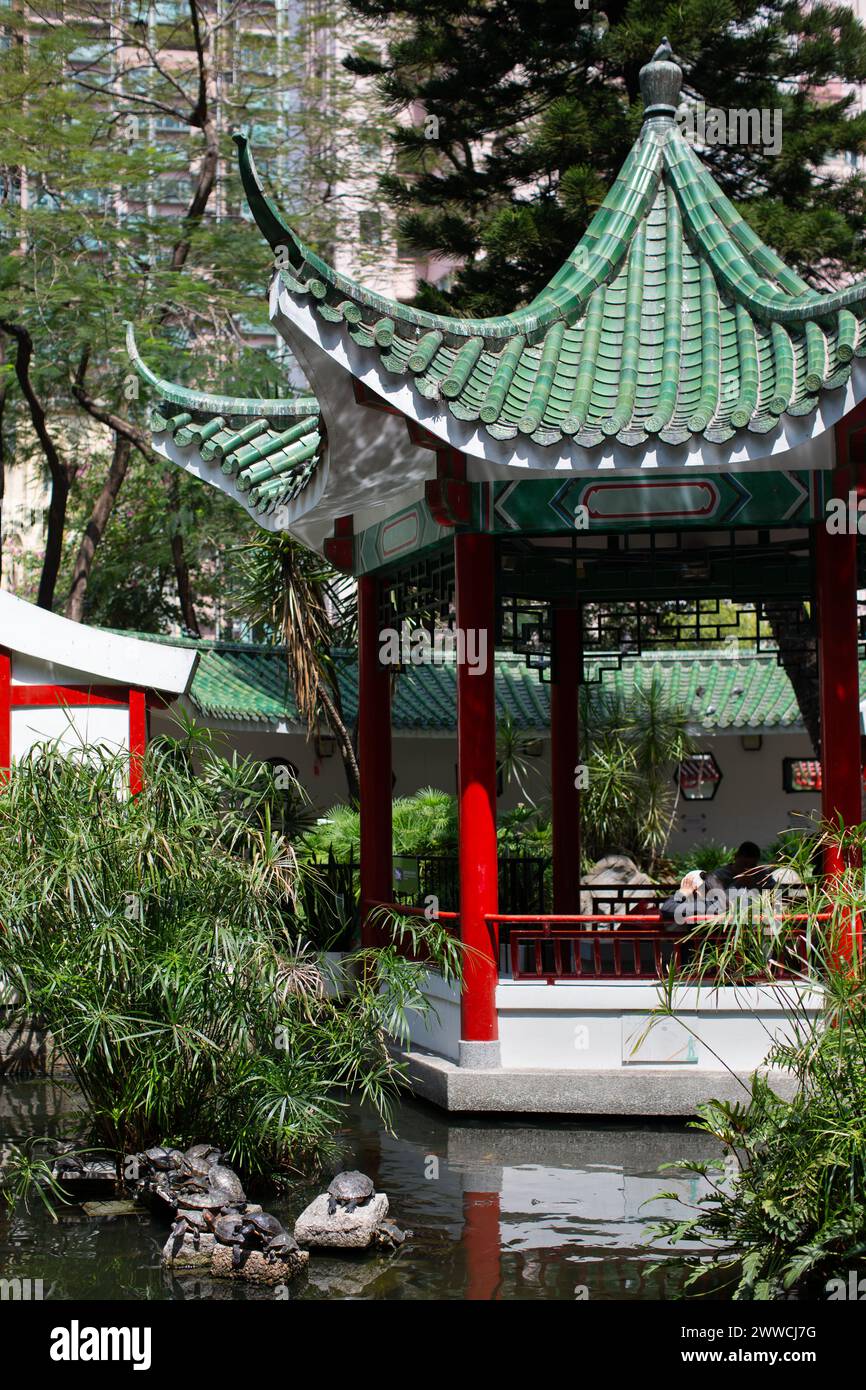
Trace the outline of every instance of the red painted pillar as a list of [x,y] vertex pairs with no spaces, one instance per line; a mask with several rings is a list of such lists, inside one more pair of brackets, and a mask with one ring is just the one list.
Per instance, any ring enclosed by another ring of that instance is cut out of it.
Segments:
[[[862,822],[862,775],[860,749],[859,670],[857,609],[857,542],[856,509],[845,509],[855,524],[836,534],[825,524],[818,524],[816,540],[816,602],[819,654],[822,791],[822,816],[826,821],[850,827]],[[855,435],[853,419],[836,426],[836,469],[833,475],[832,494],[848,503],[851,495],[861,492],[858,482],[862,474],[862,426]],[[841,928],[840,955],[848,960],[862,952],[860,919],[845,912]],[[825,871],[830,877],[843,874],[847,857],[841,845],[830,843],[825,853]]]
[[[819,655],[822,786],[822,814],[826,820],[836,822],[840,816],[847,827],[861,822],[861,795],[859,680],[857,614],[856,533],[833,534],[826,524],[819,524],[816,533],[816,597]],[[842,465],[834,475],[833,493],[847,501],[855,480],[847,465],[848,435],[840,428],[837,432],[837,457]],[[831,848],[827,860],[828,873],[842,868],[839,852]]]
[[359,705],[358,734],[360,769],[360,872],[362,927],[362,944],[369,947],[380,943],[382,934],[371,920],[370,904],[392,901],[392,762],[390,696],[390,674],[379,662],[380,636],[378,602],[379,581],[375,575],[365,575],[358,580],[359,645]]
[[129,693],[129,771],[130,793],[133,797],[141,792],[143,785],[143,767],[147,738],[147,716],[146,697],[144,691],[130,688]]
[[496,727],[494,657],[495,617],[494,542],[492,536],[466,533],[455,535],[456,611],[458,634],[457,695],[460,910],[461,939],[469,949],[464,958],[464,984],[461,1008],[460,1065],[488,1067],[499,1065],[498,1026],[495,993],[498,976],[498,931],[484,917],[498,910],[498,874],[496,828]]
[[11,763],[11,657],[7,650],[0,648],[0,783],[8,778]]
[[553,616],[553,656],[550,706],[551,712],[551,752],[553,909],[555,913],[579,913],[580,877],[580,791],[577,783],[579,756],[578,694],[580,678],[582,632],[582,615],[580,607],[556,607]]

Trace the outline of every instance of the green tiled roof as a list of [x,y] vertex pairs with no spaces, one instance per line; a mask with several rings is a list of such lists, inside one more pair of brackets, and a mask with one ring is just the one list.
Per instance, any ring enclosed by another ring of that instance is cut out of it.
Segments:
[[342,324],[355,343],[376,358],[385,372],[410,378],[421,396],[443,402],[454,418],[475,422],[496,440],[525,435],[541,446],[568,439],[585,448],[613,437],[635,447],[655,437],[676,445],[698,435],[719,444],[742,430],[770,432],[783,414],[798,416],[814,412],[823,391],[837,390],[849,379],[852,357],[866,354],[866,282],[824,295],[814,291],[761,241],[721,191],[675,123],[682,73],[665,42],[640,74],[646,116],[641,134],[597,213],[565,265],[527,307],[499,318],[468,320],[423,312],[373,293],[332,269],[293,232],[259,182],[247,139],[238,134],[240,168],[250,209],[271,246],[285,248],[291,267],[280,271],[288,295],[313,306],[323,321]]
[[257,515],[268,515],[298,497],[307,486],[320,463],[322,441],[318,402],[314,396],[269,399],[228,397],[190,390],[159,378],[143,362],[137,350],[132,325],[127,325],[127,351],[137,371],[155,390],[157,398],[151,408],[151,428],[155,434],[167,433],[181,450],[195,450],[203,462],[233,480],[239,498]]
[[[710,651],[695,654],[673,651],[625,659],[621,670],[604,669],[600,685],[591,685],[590,690],[614,687],[627,694],[638,682],[646,686],[655,671],[660,675],[667,699],[688,709],[694,728],[717,732],[780,729],[799,731],[803,727],[796,699],[787,676],[772,654],[733,658]],[[281,648],[150,636],[154,640],[194,647],[202,653],[191,690],[192,701],[203,717],[267,723],[298,721],[287,672],[285,653]],[[456,674],[453,660],[439,665],[409,667],[396,677],[392,724],[396,730],[452,730],[456,720]],[[497,717],[510,714],[518,728],[545,733],[549,727],[549,686],[517,656],[498,654],[496,660]],[[357,711],[357,667],[354,652],[337,656],[345,715],[351,723]],[[861,694],[866,695],[866,663],[861,663]]]

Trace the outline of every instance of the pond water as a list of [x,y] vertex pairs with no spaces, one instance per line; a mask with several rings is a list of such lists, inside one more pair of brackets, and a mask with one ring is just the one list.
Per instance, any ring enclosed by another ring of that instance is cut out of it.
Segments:
[[[342,1167],[362,1169],[389,1195],[392,1218],[415,1234],[394,1253],[328,1255],[312,1253],[308,1273],[290,1284],[290,1299],[556,1299],[625,1300],[674,1296],[681,1279],[673,1267],[649,1274],[662,1248],[651,1244],[646,1228],[653,1218],[674,1212],[673,1202],[644,1203],[661,1190],[675,1190],[689,1203],[700,1194],[698,1181],[657,1171],[660,1164],[682,1158],[709,1159],[718,1153],[712,1140],[675,1122],[507,1118],[455,1118],[408,1099],[397,1110],[394,1135],[384,1132],[373,1115],[351,1106],[341,1135]],[[168,1228],[148,1215],[108,1220],[87,1218],[79,1208],[64,1209],[56,1225],[32,1204],[29,1214],[20,1206],[10,1218],[0,1206],[0,1278],[42,1279],[45,1299],[230,1299],[274,1296],[192,1274],[170,1275],[161,1268],[160,1256]],[[74,1132],[78,1097],[55,1081],[0,1084],[0,1142]],[[321,1181],[295,1188],[289,1198],[266,1198],[264,1204],[290,1229],[297,1214],[323,1186]]]

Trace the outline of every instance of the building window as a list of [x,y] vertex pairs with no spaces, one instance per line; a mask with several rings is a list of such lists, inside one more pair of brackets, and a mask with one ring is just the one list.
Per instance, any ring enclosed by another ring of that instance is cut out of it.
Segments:
[[722,778],[722,773],[712,752],[699,752],[683,760],[678,767],[675,777],[681,796],[688,801],[706,801],[714,798]]
[[800,759],[786,756],[783,760],[783,786],[785,791],[789,793],[816,793],[822,790],[822,770],[820,761],[813,759]]

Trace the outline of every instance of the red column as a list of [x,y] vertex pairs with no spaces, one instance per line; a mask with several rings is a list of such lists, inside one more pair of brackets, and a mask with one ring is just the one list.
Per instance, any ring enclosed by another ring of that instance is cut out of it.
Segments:
[[576,784],[579,752],[578,695],[581,659],[581,613],[579,607],[557,607],[553,613],[551,707],[551,754],[553,910],[557,913],[577,913],[579,909],[580,855],[580,791]]
[[[826,820],[836,822],[840,816],[846,827],[861,823],[861,785],[858,639],[857,620],[856,534],[832,534],[825,524],[818,524],[816,534],[816,598],[819,656],[822,786],[822,814]],[[837,456],[842,465],[834,475],[833,493],[847,500],[849,489],[854,487],[853,475],[847,467],[848,436],[840,428],[837,432]],[[840,852],[830,848],[826,866],[828,873],[841,869]]]
[[461,940],[470,950],[464,958],[464,984],[461,1008],[460,1065],[495,1066],[499,1063],[498,1030],[495,996],[498,975],[498,931],[484,917],[498,910],[498,875],[496,829],[496,733],[494,655],[495,620],[494,543],[492,536],[465,533],[455,535],[456,605],[458,636],[457,695],[460,911]]
[[369,947],[378,944],[381,934],[370,919],[369,904],[392,900],[392,768],[390,690],[390,674],[379,662],[380,637],[378,603],[378,578],[367,574],[358,580],[359,646],[359,705],[358,734],[360,769],[360,823],[362,944]]
[[11,658],[8,650],[0,649],[0,781],[6,780],[11,766]]
[[147,718],[146,697],[144,691],[130,688],[129,693],[129,771],[130,793],[133,797],[141,792],[143,785],[143,765],[147,739]]

